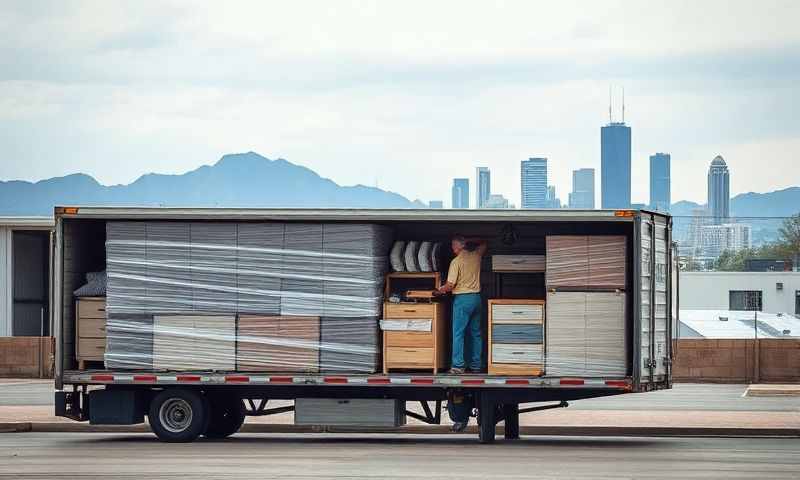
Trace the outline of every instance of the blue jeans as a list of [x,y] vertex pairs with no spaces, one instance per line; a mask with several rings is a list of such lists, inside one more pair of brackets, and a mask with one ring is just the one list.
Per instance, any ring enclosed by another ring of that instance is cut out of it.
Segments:
[[471,370],[479,371],[482,365],[481,358],[482,349],[481,328],[481,295],[477,293],[455,294],[452,309],[453,344],[452,349],[452,368],[465,368],[465,337],[469,338],[467,348],[469,357],[468,366]]

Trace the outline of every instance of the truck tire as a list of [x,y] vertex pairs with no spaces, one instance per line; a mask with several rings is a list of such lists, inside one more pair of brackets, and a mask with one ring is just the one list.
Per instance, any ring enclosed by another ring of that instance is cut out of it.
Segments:
[[481,395],[479,403],[479,437],[480,443],[485,444],[493,443],[495,439],[495,435],[497,414],[497,405],[488,395]]
[[173,443],[180,443],[191,442],[204,432],[208,424],[208,405],[201,395],[195,391],[175,388],[165,390],[157,394],[150,403],[148,419],[152,430],[161,441]]
[[212,439],[223,439],[237,432],[241,427],[245,419],[245,411],[243,403],[240,399],[224,399],[211,397],[209,400],[210,404],[209,423],[203,435],[207,438]]

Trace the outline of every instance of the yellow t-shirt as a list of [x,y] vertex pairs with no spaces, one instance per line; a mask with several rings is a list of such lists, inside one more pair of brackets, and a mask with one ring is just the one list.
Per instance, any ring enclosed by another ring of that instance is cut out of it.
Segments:
[[451,262],[449,268],[447,282],[454,284],[453,294],[476,293],[480,292],[481,255],[476,251],[472,251],[462,250]]

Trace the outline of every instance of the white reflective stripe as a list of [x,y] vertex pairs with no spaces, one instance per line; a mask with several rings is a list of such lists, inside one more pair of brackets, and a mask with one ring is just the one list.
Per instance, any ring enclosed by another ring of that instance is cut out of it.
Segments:
[[366,384],[369,382],[368,381],[367,377],[348,377],[347,379],[347,383],[350,384]]
[[408,378],[390,378],[390,383],[395,384],[411,384],[411,379],[410,377]]
[[584,379],[584,385],[599,386],[605,386],[605,379]]
[[156,379],[157,382],[177,382],[177,376],[157,376]]
[[132,375],[126,375],[114,374],[113,379],[114,382],[120,382],[133,381],[134,376]]
[[506,384],[507,380],[506,378],[486,378],[484,381],[485,384]]

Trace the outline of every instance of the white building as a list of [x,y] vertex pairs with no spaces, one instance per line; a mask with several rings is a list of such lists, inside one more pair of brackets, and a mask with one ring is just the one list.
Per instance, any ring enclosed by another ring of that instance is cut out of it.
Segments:
[[48,217],[0,217],[0,337],[23,336],[49,336],[51,329],[50,318],[51,264],[53,220]]
[[498,194],[491,194],[485,203],[483,208],[494,209],[504,209],[515,208],[514,204],[510,204],[509,200],[502,195]]
[[751,237],[751,229],[750,225],[742,224],[732,224],[711,225],[705,225],[700,227],[700,255],[704,257],[708,257],[717,258],[724,250],[735,252],[752,246]]
[[748,299],[755,299],[756,307],[760,303],[759,311],[771,313],[780,313],[800,315],[800,272],[681,272],[679,277],[680,303],[680,310],[740,310]]

